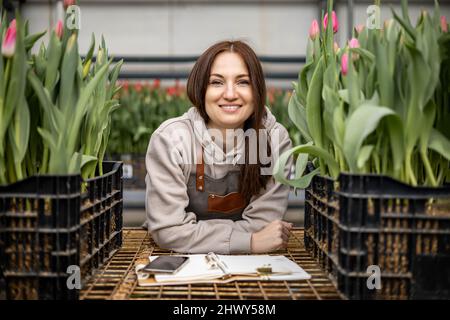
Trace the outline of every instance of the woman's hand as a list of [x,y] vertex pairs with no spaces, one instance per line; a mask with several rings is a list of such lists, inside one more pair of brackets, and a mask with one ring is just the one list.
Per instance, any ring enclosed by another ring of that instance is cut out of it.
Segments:
[[286,248],[288,242],[290,231],[293,227],[292,223],[288,223],[280,220],[275,220],[269,224],[259,231],[252,234],[251,241],[251,247],[252,253],[264,253],[277,250],[282,248]]

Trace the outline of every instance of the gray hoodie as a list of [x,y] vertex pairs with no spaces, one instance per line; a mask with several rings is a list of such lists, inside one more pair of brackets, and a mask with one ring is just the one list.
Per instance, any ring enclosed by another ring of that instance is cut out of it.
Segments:
[[[221,179],[229,170],[239,170],[239,160],[245,150],[242,135],[238,135],[235,149],[233,139],[226,139],[227,146],[224,153],[221,135],[208,131],[204,122],[196,108],[192,107],[184,115],[164,121],[151,137],[146,156],[146,209],[147,219],[145,224],[157,244],[163,248],[185,253],[206,253],[211,251],[221,254],[251,253],[251,234],[260,230],[270,222],[282,218],[286,212],[289,188],[276,182],[271,178],[266,187],[257,196],[253,196],[242,214],[242,220],[234,221],[225,219],[197,220],[194,212],[185,212],[189,202],[187,191],[187,183],[191,172],[195,172],[196,156],[196,141],[203,145],[204,151],[205,174],[214,178]],[[287,130],[278,122],[267,107],[267,116],[264,120],[264,125],[268,132],[272,151],[272,166],[277,157],[292,146]],[[292,159],[289,160],[285,170],[285,177],[289,175]]]

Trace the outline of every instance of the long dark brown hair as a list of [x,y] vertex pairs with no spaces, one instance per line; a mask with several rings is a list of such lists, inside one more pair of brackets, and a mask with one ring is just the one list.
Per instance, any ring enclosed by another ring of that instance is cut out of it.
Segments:
[[[223,52],[231,52],[239,54],[245,63],[249,73],[250,80],[254,104],[254,113],[244,122],[244,131],[250,129],[254,129],[256,133],[258,153],[259,156],[259,129],[264,129],[263,120],[266,115],[265,103],[266,99],[266,86],[263,71],[260,62],[255,53],[248,45],[241,41],[222,41],[210,47],[199,57],[190,73],[187,83],[187,93],[189,98],[193,105],[197,108],[206,124],[209,120],[205,105],[205,96],[209,80],[212,65],[217,55]],[[271,177],[270,175],[261,175],[261,165],[259,157],[257,156],[257,164],[249,164],[249,141],[246,137],[245,146],[245,164],[241,165],[240,173],[241,173],[239,189],[248,202],[253,195],[258,195],[262,188],[265,188]],[[267,139],[267,154],[271,155],[270,143]]]

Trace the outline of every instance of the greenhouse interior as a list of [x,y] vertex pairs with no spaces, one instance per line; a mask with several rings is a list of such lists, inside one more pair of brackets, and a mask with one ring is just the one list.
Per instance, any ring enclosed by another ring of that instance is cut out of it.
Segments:
[[[450,300],[450,0],[130,0],[3,0],[1,8],[0,109],[0,300],[275,300]],[[282,312],[270,302],[251,309],[259,315]],[[183,309],[170,305],[171,315],[183,314]]]

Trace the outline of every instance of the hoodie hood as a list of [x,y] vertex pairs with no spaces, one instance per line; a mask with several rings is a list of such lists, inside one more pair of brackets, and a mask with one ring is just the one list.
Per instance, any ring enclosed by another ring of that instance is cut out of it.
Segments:
[[[243,130],[237,130],[233,132],[233,134],[237,142],[235,147],[233,136],[230,136],[226,141],[225,152],[223,146],[223,138],[220,130],[208,129],[203,119],[199,113],[196,107],[192,107],[187,111],[186,115],[192,124],[196,141],[202,145],[204,149],[204,162],[210,165],[215,164],[236,164],[243,155],[244,153],[244,138],[245,136]],[[267,131],[269,131],[276,125],[276,119],[267,106],[266,107],[266,115],[263,120],[263,124]]]

